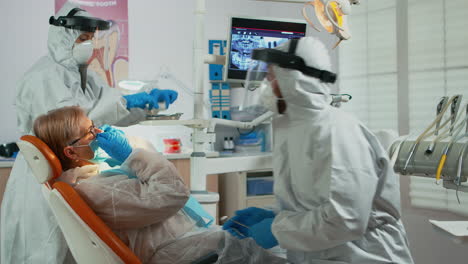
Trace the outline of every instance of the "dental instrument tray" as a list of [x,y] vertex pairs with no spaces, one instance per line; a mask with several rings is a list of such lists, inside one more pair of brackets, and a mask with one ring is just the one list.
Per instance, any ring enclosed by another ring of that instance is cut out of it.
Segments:
[[176,114],[166,115],[152,115],[148,114],[146,117],[147,120],[179,120],[181,116],[184,113],[174,113]]

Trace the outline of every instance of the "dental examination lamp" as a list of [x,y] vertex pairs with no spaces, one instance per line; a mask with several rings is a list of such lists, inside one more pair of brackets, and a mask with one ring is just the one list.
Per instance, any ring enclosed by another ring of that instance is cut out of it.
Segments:
[[[414,175],[426,177],[435,178],[437,183],[442,179],[444,188],[468,192],[468,186],[467,182],[468,172],[467,152],[468,144],[468,104],[461,107],[462,95],[456,95],[449,98],[444,96],[438,103],[436,109],[436,117],[430,125],[415,139],[400,139],[393,143],[390,152],[392,156],[392,160],[395,164],[394,168],[396,172],[402,175]],[[448,118],[444,118],[448,112]]]
[[[316,26],[309,17],[308,13],[313,13],[323,29],[331,34],[336,35],[339,39],[333,48],[335,48],[340,44],[342,40],[347,40],[351,38],[351,33],[348,24],[347,16],[351,13],[351,5],[356,5],[361,2],[358,0],[314,0],[310,1],[298,0],[255,0],[258,1],[279,2],[298,3],[303,3],[302,14],[305,20],[309,23],[311,27],[320,32],[321,31],[320,27]],[[312,9],[312,12],[309,10]]]

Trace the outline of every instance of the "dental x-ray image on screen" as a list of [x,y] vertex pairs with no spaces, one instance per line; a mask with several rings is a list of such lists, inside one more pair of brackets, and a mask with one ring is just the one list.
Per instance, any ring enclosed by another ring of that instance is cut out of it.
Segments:
[[241,34],[233,34],[232,36],[231,59],[231,63],[229,68],[234,69],[244,70],[248,70],[249,66],[251,62],[251,53],[253,49],[262,48],[273,48],[279,45],[288,40],[287,38],[269,37],[247,35]]
[[251,56],[252,50],[259,48],[273,48],[292,38],[300,38],[305,36],[306,30],[306,23],[290,20],[259,19],[255,18],[248,18],[232,17],[231,22],[227,65],[226,78],[227,81],[236,82],[243,82],[247,72],[252,63]]

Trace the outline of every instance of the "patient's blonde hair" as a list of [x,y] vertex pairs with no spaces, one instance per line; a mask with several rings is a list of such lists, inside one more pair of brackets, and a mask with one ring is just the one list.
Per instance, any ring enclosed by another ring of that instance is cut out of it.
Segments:
[[60,160],[63,170],[70,169],[71,161],[64,153],[64,148],[70,144],[75,139],[80,137],[80,122],[83,117],[87,117],[84,111],[79,106],[68,106],[49,111],[47,114],[39,116],[34,122],[33,129],[36,136],[47,144]]

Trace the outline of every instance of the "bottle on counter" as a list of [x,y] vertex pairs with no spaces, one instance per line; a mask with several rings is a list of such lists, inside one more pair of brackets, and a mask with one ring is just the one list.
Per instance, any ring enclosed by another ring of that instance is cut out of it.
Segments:
[[230,150],[233,151],[235,150],[235,145],[233,139],[233,137],[231,137],[230,136],[229,141]]
[[224,151],[230,151],[230,147],[228,137],[224,137],[224,141],[223,146]]

